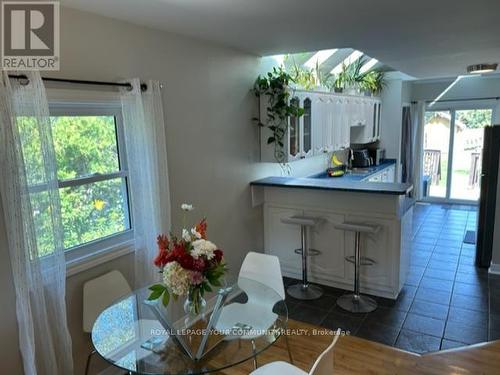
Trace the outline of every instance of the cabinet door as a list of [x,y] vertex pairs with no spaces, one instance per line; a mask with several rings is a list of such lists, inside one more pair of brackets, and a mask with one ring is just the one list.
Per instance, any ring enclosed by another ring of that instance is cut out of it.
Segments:
[[377,104],[377,112],[376,131],[376,140],[380,140],[381,130],[381,104],[379,101]]
[[[346,221],[358,223],[373,224],[380,225],[381,229],[375,234],[361,234],[361,255],[373,259],[376,263],[371,266],[362,266],[360,271],[361,275],[361,290],[372,287],[377,288],[383,287],[392,290],[395,284],[394,275],[394,268],[399,260],[395,259],[391,251],[395,245],[393,242],[393,235],[396,230],[395,225],[389,220],[374,218],[368,218],[360,216],[350,215],[346,217]],[[346,252],[350,255],[354,255],[354,234],[351,232],[346,232]],[[351,263],[346,262],[347,279],[353,281],[354,267]]]
[[322,96],[318,95],[314,97],[312,105],[313,110],[312,117],[313,139],[313,151],[314,155],[322,154],[325,150],[325,140],[326,136],[325,119],[325,105]]
[[301,127],[300,131],[301,137],[301,159],[313,155],[312,143],[313,135],[312,119],[313,115],[312,105],[312,101],[310,97],[306,97],[302,103],[304,110],[304,114],[301,119]]
[[[288,153],[289,153],[288,157],[289,161],[298,159],[300,156],[300,150],[301,146],[300,141],[300,125],[299,118],[293,116],[289,116],[288,143]],[[300,101],[298,97],[295,97],[290,100],[295,105],[300,105]]]
[[329,95],[325,95],[323,98],[325,115],[325,119],[324,126],[325,132],[324,147],[326,152],[331,152],[337,149],[337,138],[335,130],[335,110],[336,112],[335,103],[335,99]]
[[331,120],[332,134],[332,139],[333,151],[341,149],[343,144],[343,136],[345,131],[345,127],[348,126],[347,122],[346,109],[344,101],[342,98],[334,98],[332,103],[331,112],[332,122]]
[[301,273],[301,260],[300,256],[293,251],[301,247],[300,227],[295,225],[285,224],[281,222],[282,219],[297,215],[303,215],[303,210],[273,206],[268,206],[265,210],[265,252],[276,256],[279,258],[281,266],[283,272],[296,275],[300,277]]
[[[339,143],[340,147],[338,148],[345,148],[350,147],[350,142],[351,124],[353,120],[356,116],[355,115],[355,105],[352,99],[349,99],[350,103],[347,103],[347,120],[344,116],[344,120],[341,124],[340,129],[341,135]],[[346,108],[345,106],[344,104],[344,108]]]
[[321,222],[309,233],[309,248],[318,250],[320,254],[309,258],[309,273],[317,278],[336,281],[344,281],[346,276],[345,271],[344,259],[345,255],[344,236],[344,232],[336,229],[334,225],[344,222],[344,215],[341,215],[319,210],[305,210],[304,215],[321,219]]

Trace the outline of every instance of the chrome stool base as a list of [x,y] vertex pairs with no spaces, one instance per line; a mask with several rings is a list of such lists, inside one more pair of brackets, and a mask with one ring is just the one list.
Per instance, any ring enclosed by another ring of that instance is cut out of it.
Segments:
[[318,286],[309,284],[304,286],[303,284],[296,284],[288,287],[287,292],[290,296],[296,299],[303,300],[312,300],[320,298],[323,294],[323,290]]
[[347,311],[354,313],[366,313],[374,311],[378,306],[376,301],[370,297],[352,294],[347,294],[338,298],[336,302],[338,306]]

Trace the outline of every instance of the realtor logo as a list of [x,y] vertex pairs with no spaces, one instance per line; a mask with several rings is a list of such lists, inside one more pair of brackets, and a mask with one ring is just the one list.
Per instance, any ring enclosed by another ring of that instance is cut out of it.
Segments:
[[2,68],[16,70],[59,70],[59,1],[2,1]]

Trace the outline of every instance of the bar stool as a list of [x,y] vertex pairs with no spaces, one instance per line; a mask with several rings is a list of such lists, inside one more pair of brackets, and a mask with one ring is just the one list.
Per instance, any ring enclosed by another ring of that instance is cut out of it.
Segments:
[[338,306],[350,312],[357,313],[365,313],[373,311],[377,308],[377,302],[373,299],[367,296],[361,296],[359,291],[360,279],[360,266],[370,266],[376,263],[374,260],[367,257],[361,257],[360,244],[361,234],[376,234],[380,229],[381,226],[361,223],[345,222],[344,223],[334,225],[336,229],[353,232],[355,233],[355,255],[344,257],[349,262],[354,263],[354,293],[344,295],[338,298],[336,302]]
[[323,293],[322,289],[318,286],[309,284],[308,279],[308,256],[316,256],[320,254],[320,251],[315,249],[309,249],[308,242],[308,234],[309,230],[318,224],[322,219],[298,215],[290,217],[281,219],[282,223],[300,226],[301,232],[301,248],[294,250],[296,254],[300,254],[302,257],[302,283],[289,286],[287,289],[288,294],[294,298],[301,300],[312,300],[321,297]]

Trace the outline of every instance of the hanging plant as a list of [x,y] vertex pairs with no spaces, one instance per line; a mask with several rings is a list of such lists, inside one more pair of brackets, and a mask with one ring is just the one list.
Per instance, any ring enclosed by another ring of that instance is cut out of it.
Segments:
[[275,68],[264,76],[260,76],[256,79],[253,90],[255,95],[260,98],[264,95],[267,99],[266,115],[267,117],[265,124],[260,117],[253,119],[262,127],[266,127],[271,130],[272,134],[267,140],[267,144],[274,144],[274,154],[276,161],[283,165],[286,164],[287,156],[284,151],[284,140],[288,130],[288,117],[293,116],[299,118],[304,114],[304,109],[295,101],[291,101],[290,97],[294,95],[290,88],[290,83],[295,83],[295,79],[281,67]]

